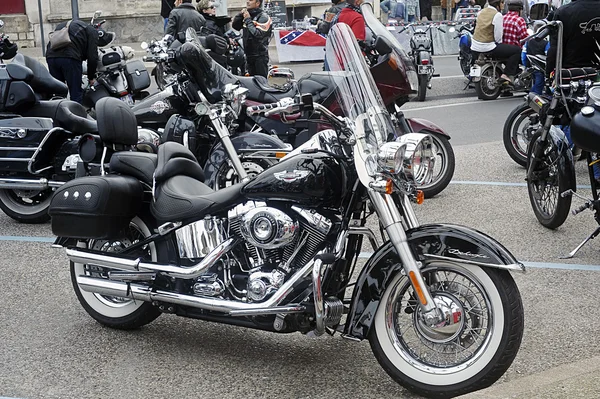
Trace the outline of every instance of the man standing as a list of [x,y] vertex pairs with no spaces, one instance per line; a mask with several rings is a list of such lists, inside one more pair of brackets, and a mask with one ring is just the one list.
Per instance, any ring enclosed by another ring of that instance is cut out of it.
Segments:
[[243,38],[244,50],[246,54],[247,70],[251,76],[256,75],[267,77],[269,57],[268,48],[272,30],[272,21],[269,15],[261,9],[262,0],[247,0],[245,9],[240,13],[234,17],[232,24],[233,29],[239,30],[243,30]]
[[520,40],[525,39],[528,35],[526,22],[520,14],[523,8],[523,4],[522,0],[508,0],[508,12],[503,17],[503,36],[502,43],[521,47]]
[[322,34],[326,34],[329,32],[332,20],[346,5],[345,0],[332,0],[332,6],[325,11],[324,15],[324,19],[317,24],[316,32]]
[[168,22],[168,18],[170,13],[175,6],[174,5],[175,0],[161,0],[161,17],[163,17],[164,21],[164,26],[163,31],[166,31],[167,24]]
[[[82,62],[87,60],[87,72],[90,86],[95,78],[98,60],[97,48],[98,36],[97,30],[91,25],[80,20],[74,20],[69,22],[68,32],[71,43],[58,49],[52,49],[50,42],[47,47],[46,59],[50,74],[55,78],[67,84],[71,100],[81,103],[83,99],[82,78]],[[55,32],[67,26],[67,21],[57,25]]]
[[191,3],[193,0],[175,0],[175,8],[170,12],[165,33],[177,37],[178,32],[184,32],[190,27],[199,33],[206,22],[204,18],[195,8]]

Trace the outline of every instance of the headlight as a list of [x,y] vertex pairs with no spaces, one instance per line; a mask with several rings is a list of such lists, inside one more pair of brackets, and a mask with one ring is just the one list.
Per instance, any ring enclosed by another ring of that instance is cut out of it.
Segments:
[[387,172],[392,173],[400,173],[403,168],[405,152],[406,145],[402,143],[398,142],[389,142],[384,144],[378,149],[377,156],[377,162],[380,168]]
[[417,133],[409,133],[400,137],[397,142],[405,144],[404,161],[404,171],[408,178],[414,179],[417,184],[421,185],[430,183],[432,179],[435,158],[433,152],[433,142],[430,135]]

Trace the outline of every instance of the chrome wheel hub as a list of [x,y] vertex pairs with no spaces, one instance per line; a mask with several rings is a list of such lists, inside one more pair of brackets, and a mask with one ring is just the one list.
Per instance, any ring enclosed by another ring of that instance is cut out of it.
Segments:
[[429,341],[437,343],[445,343],[450,342],[460,335],[464,327],[464,310],[462,305],[458,299],[447,292],[434,294],[434,301],[438,309],[441,313],[443,320],[434,326],[430,326],[425,321],[420,308],[415,313],[415,324],[418,332],[424,336]]

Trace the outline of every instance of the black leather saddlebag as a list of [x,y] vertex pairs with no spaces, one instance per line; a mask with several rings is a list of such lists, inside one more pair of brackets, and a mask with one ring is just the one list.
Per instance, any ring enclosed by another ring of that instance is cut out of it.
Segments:
[[125,72],[127,80],[130,90],[132,93],[140,91],[148,88],[151,84],[150,76],[144,64],[141,60],[137,60],[133,61],[129,61],[125,66],[126,71]]
[[56,236],[74,238],[90,238],[103,239],[120,238],[121,234],[127,227],[141,205],[143,192],[142,184],[137,179],[127,176],[107,175],[105,176],[94,176],[78,178],[66,183],[57,190],[52,199],[49,209],[49,213],[52,218],[51,223],[53,232]]

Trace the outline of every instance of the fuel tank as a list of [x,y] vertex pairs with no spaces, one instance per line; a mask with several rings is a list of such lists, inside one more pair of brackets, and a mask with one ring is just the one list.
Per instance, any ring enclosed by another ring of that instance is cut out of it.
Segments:
[[347,179],[346,166],[328,154],[321,153],[301,154],[283,160],[260,174],[243,188],[244,195],[249,199],[277,201],[282,200],[296,203],[309,208],[325,207],[339,209],[347,191]]
[[147,128],[154,128],[152,129],[164,128],[167,122],[172,115],[180,113],[184,113],[187,107],[183,100],[173,92],[173,88],[170,86],[164,90],[147,97],[140,101],[136,102],[132,108],[136,117],[138,125]]

